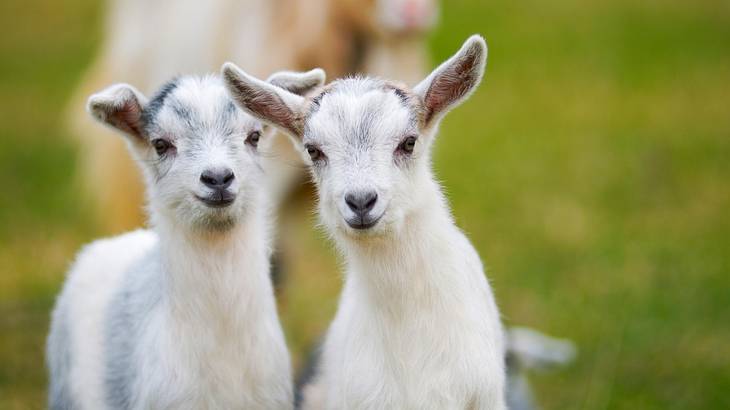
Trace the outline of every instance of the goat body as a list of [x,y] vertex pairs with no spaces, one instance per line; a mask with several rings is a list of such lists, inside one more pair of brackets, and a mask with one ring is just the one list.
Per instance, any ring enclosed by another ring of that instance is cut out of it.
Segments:
[[141,230],[93,243],[82,251],[70,272],[53,314],[53,323],[48,345],[48,354],[51,371],[50,408],[102,409],[107,408],[153,408],[157,409],[188,408],[289,408],[291,394],[289,358],[278,320],[268,273],[268,251],[262,223],[254,221],[226,238],[195,238],[180,232],[173,226],[159,227],[154,232]]
[[[491,405],[502,401],[504,371],[502,331],[496,306],[477,253],[459,229],[455,227],[440,193],[434,182],[431,186],[431,204],[412,216],[420,222],[407,225],[400,236],[384,241],[374,241],[368,244],[341,242],[347,263],[346,280],[338,312],[330,328],[323,349],[323,361],[319,372],[322,377],[306,389],[317,395],[317,389],[323,389],[326,408],[461,409],[501,408]],[[316,409],[320,406],[308,404],[306,408]]]
[[305,409],[501,409],[505,408],[504,336],[496,304],[475,249],[455,225],[443,195],[431,172],[430,152],[441,118],[451,109],[469,97],[480,83],[486,63],[487,45],[480,36],[469,37],[460,50],[411,90],[396,82],[367,78],[338,79],[310,98],[293,95],[252,77],[231,64],[223,65],[223,78],[232,97],[246,112],[289,133],[301,147],[318,191],[319,217],[344,255],[346,266],[345,284],[336,317],[329,330],[322,353],[322,364],[313,384],[304,389]]
[[[289,356],[279,322],[269,273],[270,243],[270,198],[265,194],[259,147],[265,146],[273,136],[260,123],[237,108],[227,94],[219,77],[182,77],[169,82],[150,100],[130,85],[118,84],[90,97],[88,107],[95,118],[125,134],[130,149],[145,173],[152,230],[135,232],[91,244],[79,254],[54,309],[47,354],[50,373],[49,406],[54,409],[95,409],[114,408],[153,409],[216,408],[287,409],[293,406]],[[286,72],[272,76],[270,81],[303,93],[325,81],[323,73],[317,70],[302,74]]]

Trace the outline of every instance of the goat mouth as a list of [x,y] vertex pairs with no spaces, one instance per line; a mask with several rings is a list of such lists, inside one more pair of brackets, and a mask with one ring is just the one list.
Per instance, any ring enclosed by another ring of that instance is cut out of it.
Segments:
[[371,228],[376,225],[379,221],[381,219],[382,215],[375,218],[365,217],[358,217],[350,219],[346,219],[346,223],[352,228],[358,230],[365,230]]
[[225,191],[214,192],[211,196],[203,197],[196,195],[194,196],[202,202],[207,206],[211,208],[224,208],[230,206],[235,200],[235,195],[229,192]]

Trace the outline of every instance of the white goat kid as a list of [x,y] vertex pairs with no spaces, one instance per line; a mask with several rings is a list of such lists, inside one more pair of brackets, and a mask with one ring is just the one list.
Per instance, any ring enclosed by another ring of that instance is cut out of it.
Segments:
[[459,51],[411,91],[394,83],[367,78],[337,80],[312,99],[303,98],[255,79],[228,63],[222,69],[224,80],[234,99],[249,113],[288,132],[300,143],[318,189],[320,218],[345,256],[347,270],[338,312],[330,328],[323,347],[322,362],[313,384],[305,389],[304,408],[337,409],[503,409],[505,380],[503,331],[494,299],[475,248],[455,225],[447,203],[430,169],[430,150],[440,121],[446,112],[467,98],[480,83],[486,63],[487,46],[480,36],[472,36]]
[[[90,244],[78,256],[54,309],[47,350],[50,372],[49,407],[53,409],[211,409],[216,408],[289,409],[293,407],[289,356],[279,322],[269,276],[269,219],[258,150],[269,140],[261,123],[236,107],[226,92],[220,77],[184,77],[167,83],[150,102],[131,85],[115,85],[89,98],[88,109],[98,120],[124,132],[130,148],[146,175],[152,230],[141,230]],[[281,73],[270,80],[300,91],[323,84],[324,76],[320,70],[303,74]]]

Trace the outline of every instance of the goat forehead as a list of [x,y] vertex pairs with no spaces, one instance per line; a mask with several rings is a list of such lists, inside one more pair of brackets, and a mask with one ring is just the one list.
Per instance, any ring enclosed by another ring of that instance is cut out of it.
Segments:
[[239,134],[248,128],[260,128],[258,122],[238,109],[226,92],[222,83],[218,77],[188,77],[178,80],[174,88],[168,91],[163,100],[149,103],[155,110],[154,115],[149,115],[150,119],[149,130],[165,133],[178,140],[185,139],[200,140],[208,138],[219,138]]
[[355,151],[390,143],[394,139],[399,138],[403,133],[411,131],[416,125],[414,112],[394,90],[380,86],[375,87],[367,84],[345,84],[341,86],[336,85],[321,99],[319,108],[310,116],[304,138],[321,143],[349,147]]
[[229,106],[233,103],[228,96],[222,83],[219,78],[210,76],[201,78],[195,77],[190,77],[182,79],[179,85],[172,93],[170,100],[170,104],[174,104],[177,108],[190,110],[199,120],[210,122],[214,122],[219,119],[220,114],[230,112]]

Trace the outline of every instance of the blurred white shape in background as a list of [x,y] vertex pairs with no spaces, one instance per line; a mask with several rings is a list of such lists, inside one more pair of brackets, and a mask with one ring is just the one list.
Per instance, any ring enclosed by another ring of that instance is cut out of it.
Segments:
[[[424,37],[437,21],[438,7],[434,0],[112,0],[108,4],[104,36],[100,51],[71,102],[69,121],[72,132],[80,141],[82,183],[94,204],[102,226],[107,231],[116,232],[130,229],[142,224],[141,206],[143,201],[141,176],[118,139],[104,136],[107,131],[94,124],[83,110],[85,100],[91,92],[116,82],[130,83],[148,94],[175,75],[216,72],[224,61],[233,61],[253,75],[264,77],[280,69],[301,70],[319,66],[325,69],[330,79],[348,74],[363,73],[401,80],[412,84],[421,79],[429,65]],[[289,166],[272,170],[283,193],[299,171]],[[299,163],[288,142],[276,144],[281,162],[270,161],[270,166],[275,168],[282,163]]]
[[507,340],[507,401],[509,410],[534,410],[539,408],[534,397],[527,377],[530,370],[542,371],[565,366],[573,361],[577,353],[574,343],[566,339],[559,339],[548,336],[533,329],[522,327],[512,327],[506,330]]

